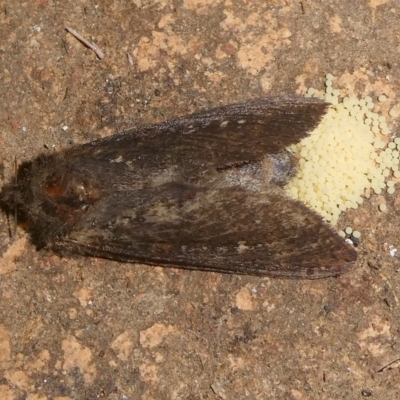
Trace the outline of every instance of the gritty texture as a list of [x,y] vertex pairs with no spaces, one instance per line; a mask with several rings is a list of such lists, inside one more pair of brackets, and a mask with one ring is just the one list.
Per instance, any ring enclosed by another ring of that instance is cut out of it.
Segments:
[[[0,216],[0,399],[8,399],[255,399],[399,399],[398,381],[400,328],[398,236],[400,197],[397,191],[392,195],[371,195],[359,209],[349,211],[339,223],[339,227],[351,226],[362,233],[357,266],[342,277],[316,281],[283,280],[151,267],[86,258],[60,258],[50,253],[36,251],[21,229],[10,238],[6,215]],[[399,53],[400,49],[399,4],[396,0],[316,1],[285,1],[137,0],[59,2],[44,0],[21,2],[2,0],[0,10],[0,93],[0,141],[3,182],[13,177],[15,156],[20,164],[43,152],[48,153],[146,123],[152,123],[203,109],[265,96],[304,94],[308,87],[322,88],[327,71],[339,78],[336,85],[355,95],[376,97],[384,93],[389,99],[378,107],[383,116],[398,108],[400,88]],[[100,47],[106,55],[102,60],[64,29],[66,24]],[[397,135],[399,121],[392,117],[392,132]],[[388,207],[386,212],[378,211],[382,203]]]

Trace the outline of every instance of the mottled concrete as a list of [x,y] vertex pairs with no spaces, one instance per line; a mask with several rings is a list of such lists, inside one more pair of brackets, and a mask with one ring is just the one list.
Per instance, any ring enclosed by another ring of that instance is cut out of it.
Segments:
[[[375,399],[400,399],[398,380],[400,318],[398,297],[400,292],[399,261],[393,249],[400,248],[398,229],[400,194],[370,197],[361,208],[350,212],[339,224],[353,226],[363,233],[356,270],[341,277],[317,281],[292,281],[156,268],[94,259],[60,257],[35,249],[21,229],[10,239],[5,215],[0,216],[0,398],[4,400],[81,399],[359,399],[370,396]],[[338,77],[334,85],[352,94],[377,96],[384,93],[390,100],[379,105],[384,116],[391,107],[399,107],[400,5],[397,0],[304,1],[133,0],[63,2],[47,0],[20,1],[2,0],[0,10],[0,94],[0,143],[4,182],[12,178],[15,156],[19,163],[40,153],[105,136],[132,126],[162,120],[213,106],[269,95],[302,94],[309,85],[323,89],[324,75],[329,72]],[[63,28],[67,24],[100,47],[107,55],[101,60]],[[377,212],[382,201],[389,207],[386,213]],[[394,133],[398,132],[398,120],[390,119]]]

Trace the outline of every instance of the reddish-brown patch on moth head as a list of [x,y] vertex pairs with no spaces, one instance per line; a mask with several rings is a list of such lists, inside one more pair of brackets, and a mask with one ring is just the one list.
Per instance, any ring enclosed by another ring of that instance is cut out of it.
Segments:
[[51,197],[55,198],[63,196],[65,191],[65,188],[57,182],[51,181],[44,189],[46,194],[50,197]]
[[46,212],[53,217],[69,225],[73,226],[78,221],[82,214],[86,212],[100,197],[100,192],[89,183],[79,177],[71,175],[58,176],[57,174],[50,174],[45,180],[43,186],[43,193],[45,197],[43,207]]

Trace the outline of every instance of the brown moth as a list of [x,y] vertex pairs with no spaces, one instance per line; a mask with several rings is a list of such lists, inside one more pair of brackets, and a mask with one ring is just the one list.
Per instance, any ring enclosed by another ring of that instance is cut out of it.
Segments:
[[284,148],[298,142],[317,126],[329,105],[320,100],[301,98],[264,98],[236,105],[231,105],[156,124],[146,126],[68,149],[55,154],[41,156],[20,166],[15,183],[6,185],[0,195],[0,203],[6,211],[16,210],[19,220],[26,222],[33,242],[39,248],[47,248],[59,252],[106,258],[121,261],[223,272],[291,278],[320,278],[338,275],[347,271],[355,264],[358,253],[315,213],[303,204],[288,197],[282,187],[295,173],[296,159]]

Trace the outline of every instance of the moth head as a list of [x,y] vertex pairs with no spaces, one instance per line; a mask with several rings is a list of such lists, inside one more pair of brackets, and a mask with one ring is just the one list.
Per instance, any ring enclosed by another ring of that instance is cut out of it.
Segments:
[[19,167],[15,182],[5,186],[0,194],[0,206],[7,211],[15,211],[18,220],[31,234],[33,240],[37,246],[41,247],[65,235],[72,229],[79,219],[99,198],[99,194],[88,171],[80,171],[74,168],[73,163],[65,165],[60,157],[42,156],[32,161],[24,163]]

